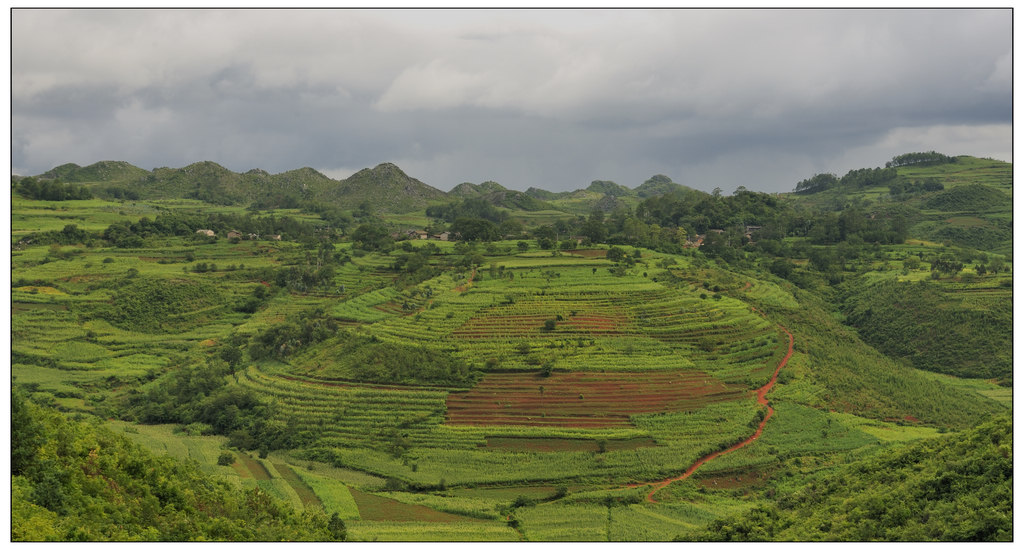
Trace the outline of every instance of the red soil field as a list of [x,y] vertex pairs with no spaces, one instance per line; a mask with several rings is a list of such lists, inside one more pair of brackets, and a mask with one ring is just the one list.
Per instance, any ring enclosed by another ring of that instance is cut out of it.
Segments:
[[579,256],[587,258],[606,258],[608,250],[604,249],[582,249],[578,250],[574,250],[562,251],[565,253],[572,255]]
[[458,425],[511,425],[596,428],[630,426],[629,416],[635,414],[696,410],[711,403],[739,399],[749,394],[745,386],[725,384],[699,371],[656,371],[658,372],[572,373],[555,373],[546,378],[534,373],[490,373],[469,392],[451,392],[447,399],[447,423]]

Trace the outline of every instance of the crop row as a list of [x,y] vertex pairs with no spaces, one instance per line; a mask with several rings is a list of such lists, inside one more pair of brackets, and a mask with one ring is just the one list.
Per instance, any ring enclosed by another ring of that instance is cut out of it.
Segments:
[[705,406],[710,403],[740,398],[745,392],[745,388],[725,385],[701,373],[677,372],[555,373],[547,378],[525,373],[489,374],[469,392],[450,393],[447,400],[448,424],[500,424],[587,426],[612,426],[628,424],[630,415],[646,413],[691,410]]
[[442,438],[432,430],[444,419],[445,392],[437,390],[384,388],[335,382],[316,382],[285,378],[260,372],[254,368],[250,368],[237,378],[239,383],[272,400],[277,410],[289,418],[289,423],[299,430],[308,430],[318,434],[323,442],[344,445],[386,446],[395,443],[390,439],[392,430],[409,443],[418,445],[451,447],[474,447],[483,443],[482,437],[471,433],[459,438],[444,433]]

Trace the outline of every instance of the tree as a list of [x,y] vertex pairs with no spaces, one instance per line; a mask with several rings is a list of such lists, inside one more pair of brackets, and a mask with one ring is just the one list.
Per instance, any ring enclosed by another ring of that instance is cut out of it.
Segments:
[[581,229],[581,234],[588,238],[595,243],[605,242],[607,234],[607,229],[604,224],[604,212],[600,210],[594,210],[590,215],[588,219]]
[[334,512],[328,522],[328,530],[333,539],[337,541],[345,541],[347,538],[347,528],[343,520],[339,516],[338,512]]
[[352,240],[355,245],[363,250],[372,251],[385,251],[390,249],[393,244],[393,241],[384,227],[377,224],[362,224],[352,233]]
[[486,219],[462,217],[455,220],[451,227],[452,233],[458,234],[463,241],[493,241],[501,239],[501,235],[498,225]]

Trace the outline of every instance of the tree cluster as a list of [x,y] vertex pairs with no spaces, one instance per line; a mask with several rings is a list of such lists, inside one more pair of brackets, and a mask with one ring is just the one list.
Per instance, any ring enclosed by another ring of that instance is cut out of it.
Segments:
[[27,177],[19,180],[14,186],[15,191],[24,197],[29,199],[50,201],[85,200],[93,198],[92,192],[85,186],[72,183],[65,183],[55,180],[40,179],[33,177]]

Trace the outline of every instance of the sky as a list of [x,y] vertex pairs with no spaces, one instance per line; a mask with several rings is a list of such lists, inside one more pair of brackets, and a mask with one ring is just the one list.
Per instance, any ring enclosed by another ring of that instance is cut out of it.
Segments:
[[879,166],[900,153],[932,150],[1012,161],[1012,12],[1008,9],[813,10],[799,9],[329,10],[48,10],[16,9],[11,12],[11,162],[13,174],[36,175],[69,161],[84,166],[103,160],[123,160],[148,170],[210,160],[240,173],[256,167],[274,173],[309,166],[337,180],[384,162],[395,163],[411,176],[444,191],[465,182],[496,181],[511,189],[574,190],[604,179],[635,188],[656,173],[700,190],[787,192],[813,174]]

